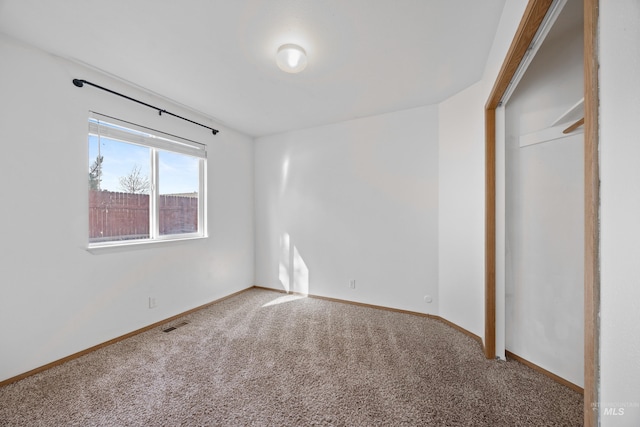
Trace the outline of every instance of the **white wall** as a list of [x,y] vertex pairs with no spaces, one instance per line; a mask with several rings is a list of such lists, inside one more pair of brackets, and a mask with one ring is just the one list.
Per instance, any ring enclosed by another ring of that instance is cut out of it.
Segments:
[[[614,1],[600,1],[600,29],[599,44],[600,66],[600,160],[601,192],[601,231],[600,254],[601,258],[600,373],[601,408],[600,413],[602,426],[640,426],[640,311],[640,275],[639,271],[640,249],[640,143],[638,124],[640,116],[640,27],[640,3],[636,0],[618,0]],[[624,415],[603,414],[607,410],[624,408]]]
[[495,82],[518,27],[522,18],[529,0],[509,0],[505,2],[503,10],[490,52],[486,62],[482,80],[483,84],[483,100],[487,100]]
[[[0,139],[4,153],[0,157],[0,214],[2,255],[0,259],[0,340],[0,380],[6,379],[242,289],[253,285],[253,143],[251,138],[225,128],[215,137],[210,132],[138,105],[91,87],[77,88],[71,82],[73,78],[83,78],[165,108],[172,112],[202,121],[207,119],[95,72],[0,36]],[[87,120],[90,109],[207,143],[209,151],[208,174],[209,201],[208,208],[209,238],[196,241],[167,243],[141,249],[92,254],[87,251],[88,229],[87,209],[88,203],[87,178],[88,165]],[[148,296],[157,298],[158,308],[148,309]]]
[[[554,121],[583,97],[583,62],[582,11],[567,7],[561,14],[506,105],[506,349],[578,385],[583,387],[584,335],[584,260],[584,168],[583,133],[577,132],[572,136],[520,148],[520,136],[549,129]],[[563,122],[567,128],[575,120]]]
[[[421,312],[438,313],[438,110],[434,105],[256,139],[255,145],[256,285]],[[426,304],[424,295],[430,295],[434,302]],[[349,289],[350,280],[357,280],[355,289]]]
[[439,104],[439,238],[439,304],[440,316],[479,336],[484,336],[484,170],[484,102],[482,86],[479,82]]

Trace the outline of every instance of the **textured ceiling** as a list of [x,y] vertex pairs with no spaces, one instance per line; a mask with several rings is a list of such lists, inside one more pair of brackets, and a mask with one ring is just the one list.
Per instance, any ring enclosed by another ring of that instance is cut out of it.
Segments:
[[[440,102],[481,78],[505,0],[109,0],[0,0],[0,32],[66,58],[82,62],[199,111],[226,125],[253,136],[259,136],[320,125]],[[309,64],[301,74],[292,75],[280,71],[275,63],[276,49],[284,43],[297,43],[307,49]]]

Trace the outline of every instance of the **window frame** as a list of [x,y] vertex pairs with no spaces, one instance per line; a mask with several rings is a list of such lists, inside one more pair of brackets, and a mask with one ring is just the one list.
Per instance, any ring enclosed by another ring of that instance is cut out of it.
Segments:
[[[208,238],[207,223],[207,146],[204,144],[99,113],[91,111],[88,120],[88,132],[87,137],[95,136],[129,144],[141,146],[149,149],[150,154],[149,223],[149,238],[122,240],[110,240],[95,242],[90,242],[89,229],[87,226],[87,247],[89,251],[113,248],[121,248],[150,245],[159,243],[201,239]],[[198,186],[197,231],[188,233],[160,234],[160,198],[159,181],[160,177],[159,158],[160,151],[192,157],[198,161]]]

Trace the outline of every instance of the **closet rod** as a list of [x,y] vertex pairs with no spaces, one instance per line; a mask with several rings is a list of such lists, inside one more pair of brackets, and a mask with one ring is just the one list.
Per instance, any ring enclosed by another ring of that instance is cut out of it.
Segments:
[[580,119],[570,126],[563,131],[563,134],[567,134],[572,132],[582,125],[584,124],[584,118],[582,118]]
[[85,84],[92,86],[110,93],[151,108],[157,110],[160,116],[164,113],[191,123],[208,129],[212,131],[213,135],[215,135],[219,132],[218,130],[194,121],[181,116],[175,114],[168,111],[133,98],[117,92],[98,85],[82,79],[73,79],[73,84],[80,88]]

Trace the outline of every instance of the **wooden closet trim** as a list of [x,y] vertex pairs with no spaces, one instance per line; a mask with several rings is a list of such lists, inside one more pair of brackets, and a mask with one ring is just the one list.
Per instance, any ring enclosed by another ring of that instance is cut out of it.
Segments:
[[599,106],[598,75],[599,61],[597,48],[599,4],[599,0],[584,0],[584,73],[585,111],[584,136],[585,140],[584,151],[584,183],[585,231],[584,242],[585,246],[584,295],[584,326],[584,426],[594,426],[598,425],[598,412],[594,411],[595,405],[599,400],[599,333],[600,329],[599,320],[600,303],[599,214],[600,200],[599,185]]
[[486,357],[492,359],[496,357],[495,340],[496,325],[495,321],[496,297],[495,289],[496,259],[496,214],[495,147],[496,139],[495,110],[499,105],[504,94],[512,80],[534,37],[554,0],[530,0],[506,56],[485,106],[485,160],[486,164],[485,175],[485,334],[484,349]]
[[[599,104],[597,38],[599,0],[583,0],[584,14],[584,89],[585,101],[584,136],[585,140],[584,151],[585,250],[584,259],[584,407],[584,426],[596,426],[598,422],[598,413],[592,409],[598,401],[598,374],[599,324],[598,320],[600,293],[599,258],[599,205],[598,108]],[[496,335],[495,311],[496,307],[496,179],[495,148],[496,138],[495,111],[551,5],[553,0],[530,0],[506,56],[485,106],[485,294],[485,328],[484,347],[485,357],[492,359],[496,357],[495,339]]]

